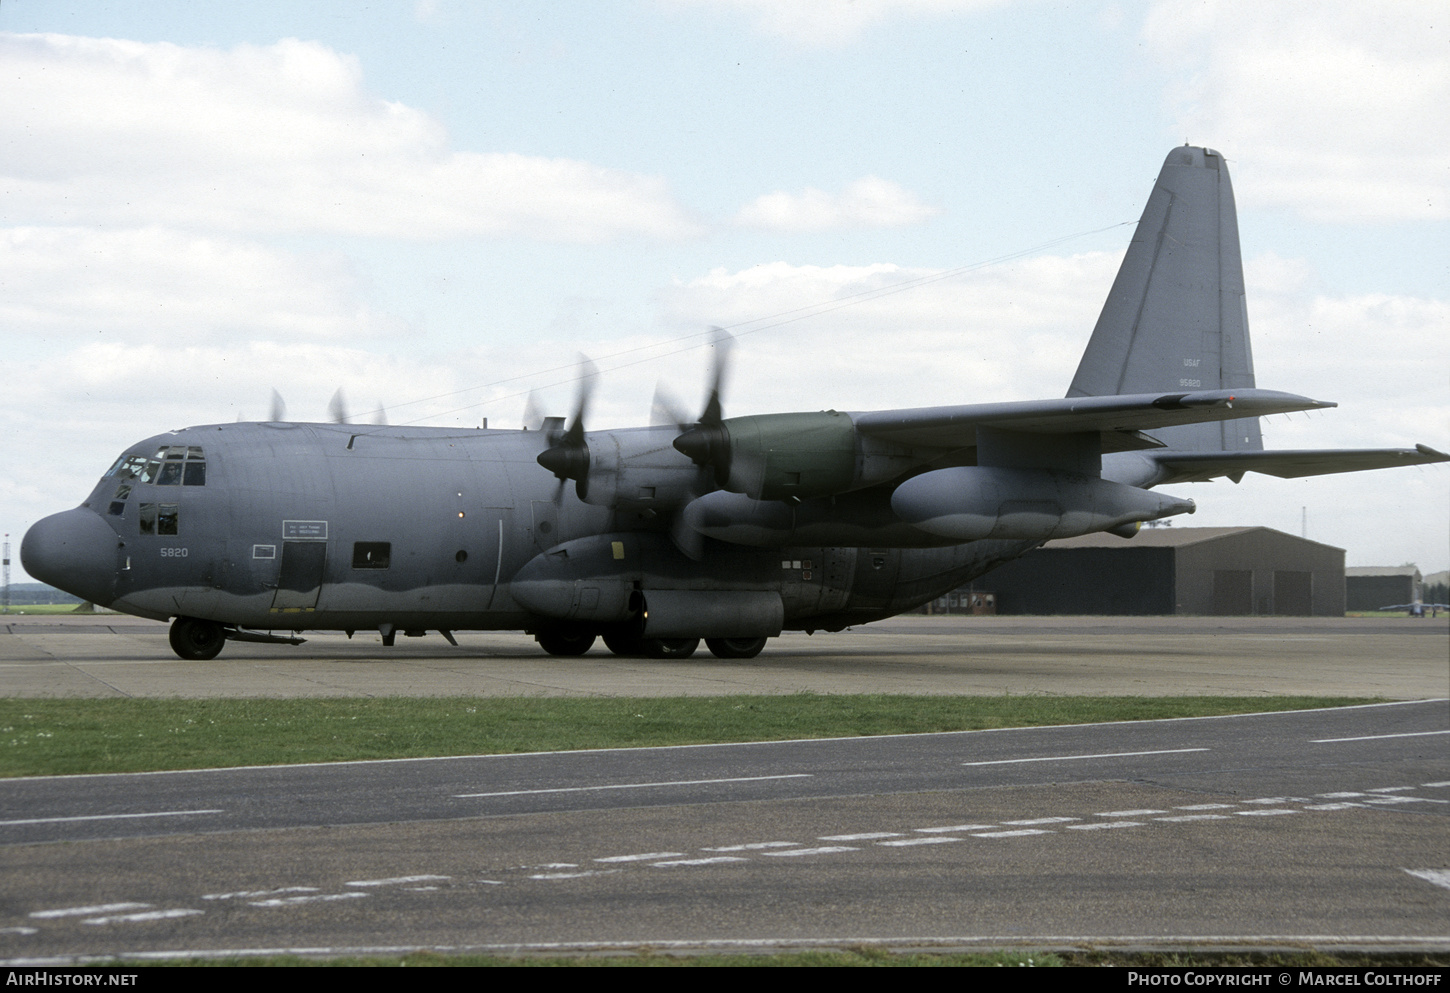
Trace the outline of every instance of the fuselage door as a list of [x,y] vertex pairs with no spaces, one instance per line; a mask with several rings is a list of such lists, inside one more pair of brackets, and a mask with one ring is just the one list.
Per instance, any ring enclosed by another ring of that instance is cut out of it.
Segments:
[[271,610],[274,614],[315,611],[325,570],[327,545],[326,541],[284,541],[277,587]]

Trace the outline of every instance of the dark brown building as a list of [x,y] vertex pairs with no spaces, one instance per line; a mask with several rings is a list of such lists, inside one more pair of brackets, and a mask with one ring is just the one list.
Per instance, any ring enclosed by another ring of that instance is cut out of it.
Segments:
[[1130,540],[1103,533],[1055,541],[974,581],[971,590],[995,592],[998,614],[1220,615],[1342,616],[1345,610],[1344,550],[1261,527],[1178,528],[1145,528]]
[[1411,565],[1399,567],[1355,567],[1346,570],[1346,609],[1356,611],[1378,610],[1382,607],[1411,604],[1422,596],[1422,577],[1417,567]]

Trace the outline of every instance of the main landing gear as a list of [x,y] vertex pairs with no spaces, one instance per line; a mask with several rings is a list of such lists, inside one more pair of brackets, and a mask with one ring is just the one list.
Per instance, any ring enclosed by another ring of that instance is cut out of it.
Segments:
[[169,633],[169,642],[174,652],[183,660],[203,661],[217,658],[227,640],[223,627],[217,622],[183,616],[178,618],[172,623]]
[[[605,645],[615,656],[663,659],[687,659],[698,650],[701,638],[643,638],[630,630],[606,630],[601,634]],[[548,654],[556,656],[581,656],[591,648],[596,638],[594,632],[557,628],[536,632],[535,639]],[[703,640],[712,655],[722,659],[746,659],[755,657],[762,651],[769,639],[763,638],[708,638]]]

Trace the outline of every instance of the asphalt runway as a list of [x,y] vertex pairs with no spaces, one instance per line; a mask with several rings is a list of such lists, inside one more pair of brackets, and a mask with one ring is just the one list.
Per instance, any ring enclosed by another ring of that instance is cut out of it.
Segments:
[[435,634],[384,648],[376,634],[309,634],[299,647],[229,643],[220,659],[201,663],[178,660],[167,646],[165,625],[122,615],[9,616],[0,620],[0,697],[124,696],[235,697],[249,696],[522,695],[621,696],[817,693],[1179,695],[1319,694],[1413,699],[1444,695],[1450,687],[1450,623],[1445,619],[1368,618],[1018,617],[906,616],[834,634],[784,634],[754,660],[717,660],[702,650],[689,660],[618,659],[599,646],[582,658],[550,658],[522,633],[459,633],[456,649]]
[[1445,699],[1324,711],[899,737],[6,781],[0,784],[0,954],[11,965],[92,956],[297,950],[322,954],[387,949],[507,950],[821,947],[874,941],[895,947],[1287,947],[1450,950],[1450,877],[1445,842],[1450,821],[1450,707]]
[[14,619],[0,626],[0,682],[5,696],[494,694],[627,695],[818,692],[991,693],[1326,693],[1427,701],[1291,714],[881,738],[0,781],[0,959],[12,964],[123,956],[293,950],[318,954],[421,948],[500,951],[799,948],[878,942],[889,947],[1215,947],[1450,950],[1450,704],[1450,630],[1442,620],[1252,618],[903,618],[836,635],[784,636],[756,660],[621,661],[598,649],[582,659],[549,659],[522,635],[464,635],[457,650],[432,637],[384,649],[374,639],[321,636],[298,648],[234,645],[215,663],[184,663],[170,656],[161,624],[100,616]]

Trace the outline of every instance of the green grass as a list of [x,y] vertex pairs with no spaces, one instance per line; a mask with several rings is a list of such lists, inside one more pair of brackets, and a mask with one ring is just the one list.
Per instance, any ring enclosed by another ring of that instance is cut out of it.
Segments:
[[[8,612],[0,613],[0,616],[29,615],[61,615],[78,613],[78,608],[82,605],[75,603],[65,603],[63,604],[12,604]],[[86,613],[113,615],[116,612],[101,608],[94,608]]]
[[1375,702],[1369,699],[1314,697],[1116,697],[836,695],[637,698],[22,699],[0,699],[0,777],[121,772],[376,759],[915,733],[1166,718],[1338,706]]

